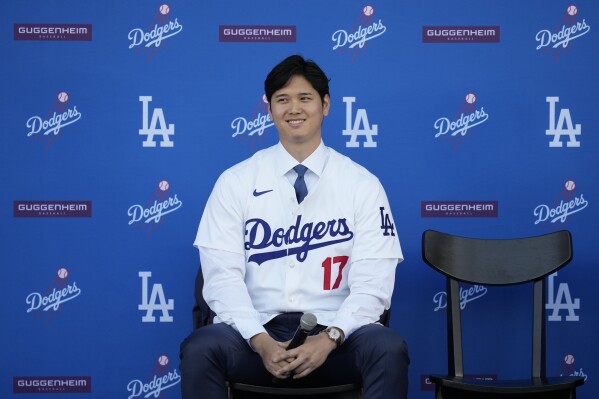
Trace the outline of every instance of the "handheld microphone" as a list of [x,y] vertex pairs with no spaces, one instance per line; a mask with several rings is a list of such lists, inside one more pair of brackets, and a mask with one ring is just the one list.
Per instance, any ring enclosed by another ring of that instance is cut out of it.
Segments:
[[293,349],[303,344],[311,331],[316,327],[317,323],[317,319],[315,315],[311,313],[304,313],[300,319],[300,324],[288,346],[287,350]]

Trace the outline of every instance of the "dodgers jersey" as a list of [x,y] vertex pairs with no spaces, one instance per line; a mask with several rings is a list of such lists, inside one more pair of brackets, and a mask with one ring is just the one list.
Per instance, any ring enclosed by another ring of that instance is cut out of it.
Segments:
[[[279,143],[226,170],[219,178],[208,201],[193,245],[207,251],[220,251],[227,260],[222,262],[217,259],[208,266],[202,258],[205,278],[204,295],[208,304],[218,314],[214,322],[226,322],[235,326],[246,339],[257,333],[256,324],[263,325],[278,314],[286,312],[310,312],[315,314],[320,324],[339,326],[348,335],[363,323],[376,321],[383,308],[389,308],[393,286],[395,266],[403,257],[386,195],[378,179],[364,168],[323,144],[303,163],[308,167],[313,156],[322,158],[322,170],[315,171],[319,176],[302,203],[298,205],[292,181],[285,175],[297,163]],[[369,313],[372,303],[382,308],[378,314],[365,314],[367,321],[355,322],[356,313]]]

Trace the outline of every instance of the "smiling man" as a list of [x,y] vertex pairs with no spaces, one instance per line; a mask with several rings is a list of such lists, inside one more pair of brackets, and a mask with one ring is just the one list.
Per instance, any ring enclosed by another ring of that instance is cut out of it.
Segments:
[[[181,345],[182,394],[184,399],[227,399],[226,380],[266,386],[278,380],[288,385],[320,386],[363,382],[363,398],[405,398],[407,394],[407,372],[409,361],[406,344],[395,331],[378,323],[380,317],[389,307],[394,286],[396,266],[403,258],[385,191],[377,178],[359,165],[325,145],[322,140],[322,123],[330,108],[329,79],[315,63],[294,54],[274,67],[265,80],[265,91],[269,104],[269,113],[278,131],[279,143],[230,168],[220,176],[206,205],[194,244],[199,249],[204,280],[203,297],[215,315],[213,324],[197,329]],[[304,312],[315,314],[318,324],[304,344],[294,349],[286,350]]]

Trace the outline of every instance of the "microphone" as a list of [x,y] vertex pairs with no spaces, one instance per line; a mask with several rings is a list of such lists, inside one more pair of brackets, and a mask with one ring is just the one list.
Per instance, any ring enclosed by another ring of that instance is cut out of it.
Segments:
[[317,319],[315,315],[311,313],[304,313],[301,317],[299,326],[294,335],[287,348],[287,350],[293,349],[303,344],[310,333],[317,325]]

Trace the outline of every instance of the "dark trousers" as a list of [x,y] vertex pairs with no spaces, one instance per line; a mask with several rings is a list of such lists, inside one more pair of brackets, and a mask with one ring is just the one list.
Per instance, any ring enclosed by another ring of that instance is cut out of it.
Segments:
[[[306,377],[298,380],[284,381],[282,386],[323,386],[363,382],[363,399],[381,399],[396,398],[405,399],[407,395],[409,358],[406,343],[394,330],[378,324],[370,324],[360,328],[350,335],[344,343],[330,354],[325,363]],[[226,381],[268,386],[273,384],[273,376],[264,368],[261,357],[251,349],[247,342],[231,327],[222,323],[204,326],[196,330],[182,342],[181,347],[182,399],[227,399]],[[275,340],[283,342],[291,339],[299,324],[300,313],[291,313],[278,316],[265,325],[266,330]],[[317,333],[325,327],[319,326],[313,331]]]

